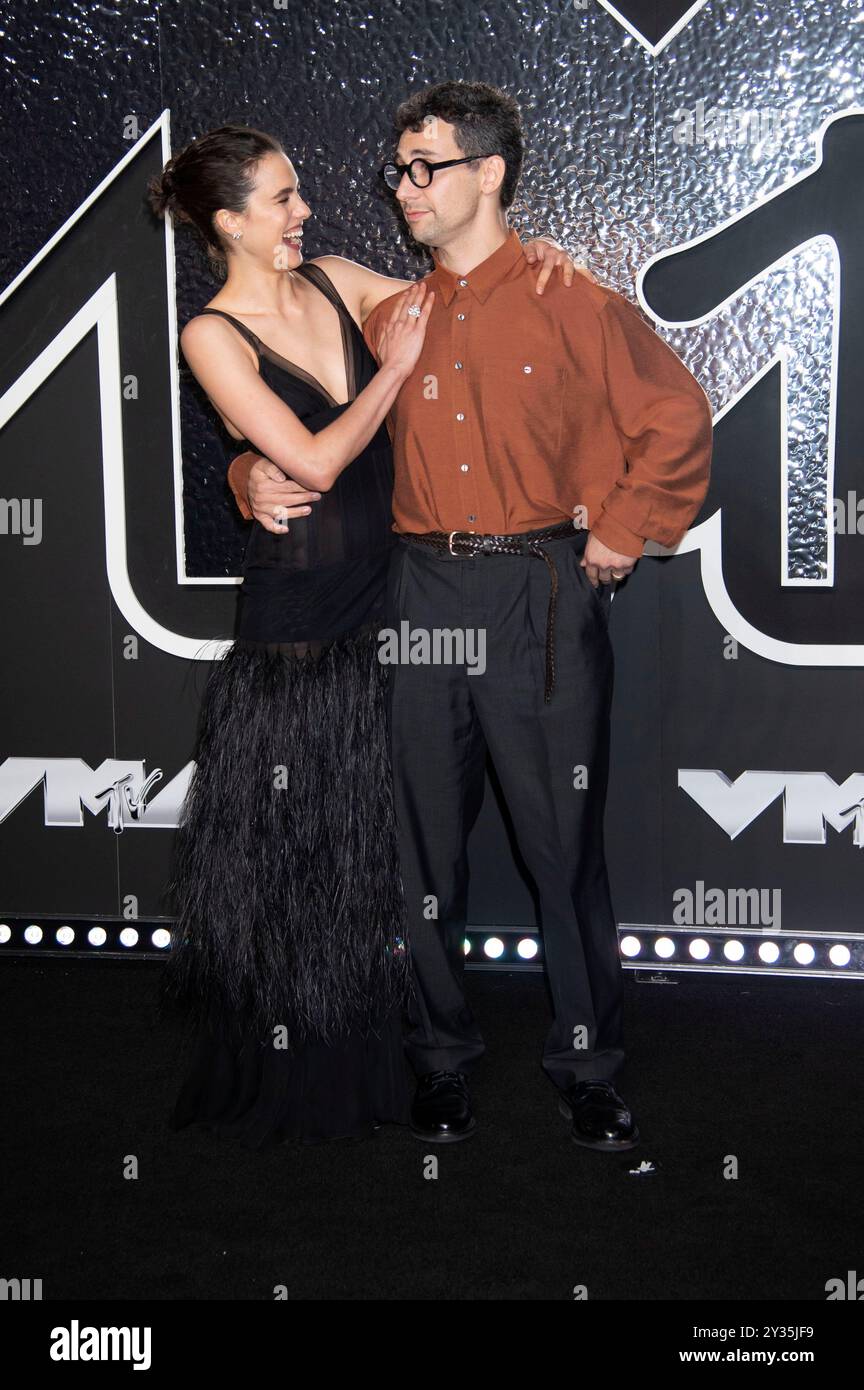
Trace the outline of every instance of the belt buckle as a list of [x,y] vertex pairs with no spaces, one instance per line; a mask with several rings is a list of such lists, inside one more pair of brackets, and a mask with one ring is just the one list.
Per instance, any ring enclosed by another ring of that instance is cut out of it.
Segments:
[[450,552],[454,557],[457,556],[457,552],[453,548],[453,538],[459,534],[470,534],[472,533],[453,530],[449,535],[448,547]]

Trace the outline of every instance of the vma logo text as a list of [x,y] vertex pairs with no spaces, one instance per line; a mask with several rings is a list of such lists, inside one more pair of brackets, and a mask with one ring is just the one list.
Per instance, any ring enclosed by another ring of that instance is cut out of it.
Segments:
[[783,797],[783,842],[793,844],[826,844],[826,823],[839,833],[853,824],[853,845],[864,849],[864,774],[853,773],[840,786],[825,772],[744,771],[733,783],[721,770],[688,768],[678,770],[678,784],[733,840],[779,798]]
[[52,827],[83,827],[85,809],[95,816],[107,808],[107,825],[118,834],[128,827],[155,829],[173,829],[177,827],[194,765],[191,761],[152,799],[147,800],[151,789],[164,775],[158,767],[146,776],[144,761],[106,759],[95,769],[79,758],[27,758],[9,757],[0,766],[0,824],[36,789],[44,787],[45,825]]

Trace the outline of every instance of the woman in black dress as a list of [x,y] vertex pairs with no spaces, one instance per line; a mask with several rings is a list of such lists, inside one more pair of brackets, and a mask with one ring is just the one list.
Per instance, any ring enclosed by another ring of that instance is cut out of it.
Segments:
[[385,728],[384,667],[377,654],[392,533],[392,456],[383,418],[420,353],[432,298],[424,285],[388,279],[339,259],[340,273],[369,276],[374,302],[396,294],[380,371],[326,266],[337,258],[304,263],[297,234],[311,212],[298,193],[296,172],[275,138],[245,126],[225,126],[196,140],[171,160],[149,189],[153,212],[191,223],[210,255],[227,264],[226,285],[180,335],[187,362],[237,444],[266,455],[310,491],[305,513],[278,537],[254,522],[244,561],[236,641],[208,678],[192,778],[178,835],[173,883],[178,928],[165,973],[165,999],[181,1003],[194,1026],[192,1058],[170,1121],[178,1129],[196,1121],[253,1149],[295,1138],[307,1142],[369,1135],[384,1122],[408,1124],[410,1103],[401,1038],[401,1013],[410,979]]
[[[281,310],[297,338],[322,324],[328,336],[322,349],[311,340],[302,360],[326,373],[326,385],[213,303],[180,335],[184,356],[240,446],[278,449],[298,479],[323,495],[312,511],[278,538],[255,524],[245,557],[236,642],[208,677],[193,775],[178,833],[173,884],[178,929],[165,974],[165,998],[184,1004],[195,1029],[191,1062],[171,1118],[175,1129],[198,1120],[254,1149],[283,1140],[362,1137],[383,1121],[407,1123],[408,1095],[401,1041],[401,1009],[408,982],[407,952],[384,728],[383,669],[376,656],[391,532],[392,458],[383,418],[420,352],[431,298],[409,287],[394,310],[386,357],[380,373],[328,276],[282,236],[307,215],[292,166],[271,136],[243,127],[225,127],[201,138],[172,160],[149,190],[152,210],[193,222],[211,255],[225,256],[229,273],[216,301],[249,305],[243,317],[271,321]],[[230,249],[231,217],[248,208],[241,274]],[[331,324],[335,316],[346,380],[341,401],[336,398]],[[287,272],[293,293],[282,295]]]

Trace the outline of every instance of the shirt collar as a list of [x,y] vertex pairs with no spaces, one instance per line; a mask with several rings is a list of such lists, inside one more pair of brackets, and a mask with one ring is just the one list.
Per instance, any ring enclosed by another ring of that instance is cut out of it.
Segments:
[[430,285],[449,307],[461,280],[466,281],[467,285],[481,303],[485,302],[492,290],[506,278],[523,254],[522,244],[515,230],[511,229],[507,238],[491,255],[465,275],[458,276],[438,263],[428,279]]

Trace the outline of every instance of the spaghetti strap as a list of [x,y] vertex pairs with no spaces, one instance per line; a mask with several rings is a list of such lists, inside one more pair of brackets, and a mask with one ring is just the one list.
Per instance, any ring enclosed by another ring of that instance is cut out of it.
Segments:
[[346,317],[353,323],[354,321],[331,279],[321,266],[308,262],[303,262],[297,269],[298,273],[302,274],[320,289],[339,312]]
[[[355,357],[355,334],[363,343],[363,336],[335,286],[327,274],[320,266],[304,261],[297,269],[297,273],[301,274],[323,294],[337,311],[341,327],[344,363],[349,404],[357,397],[357,367]],[[319,390],[325,391],[319,384]]]
[[233,324],[254,349],[259,356],[261,351],[261,342],[255,333],[240,321],[230,314],[225,311],[214,308],[205,308],[199,311],[202,314],[216,314],[223,317]]

